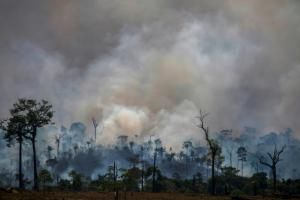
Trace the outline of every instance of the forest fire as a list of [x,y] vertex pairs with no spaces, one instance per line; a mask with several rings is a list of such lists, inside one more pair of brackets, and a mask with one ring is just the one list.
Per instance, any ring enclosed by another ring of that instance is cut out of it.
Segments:
[[72,1],[62,0],[28,1],[4,0],[0,3],[0,93],[0,199],[61,199],[248,199],[273,198],[297,198],[300,193],[300,126],[298,122],[300,110],[299,102],[300,48],[300,4],[294,0],[241,0],[192,0],[188,1],[172,0],[106,0]]

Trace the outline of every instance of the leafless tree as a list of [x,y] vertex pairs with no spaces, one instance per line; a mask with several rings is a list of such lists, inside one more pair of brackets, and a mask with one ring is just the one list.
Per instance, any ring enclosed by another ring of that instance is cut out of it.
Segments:
[[[99,122],[97,122],[97,121],[93,116],[92,121],[94,129],[94,138],[96,144],[97,132],[99,126]],[[101,125],[100,123],[100,127],[101,131],[100,129],[100,134],[103,132],[105,127],[104,128],[104,124]],[[98,132],[99,134],[99,131]]]
[[283,159],[280,159],[280,155],[283,153],[286,146],[284,145],[278,152],[276,145],[273,151],[273,153],[268,152],[267,155],[268,157],[271,161],[271,163],[267,162],[265,157],[264,156],[260,156],[259,158],[259,162],[263,165],[267,166],[268,167],[272,170],[273,182],[273,191],[276,192],[277,182],[277,173],[276,169],[277,164]]
[[61,139],[64,137],[64,134],[59,134],[55,136],[55,142],[57,146],[57,159],[59,156],[59,151]]
[[152,181],[152,192],[156,192],[156,165],[157,153],[157,149],[155,149],[154,153],[153,166]]
[[114,188],[115,200],[118,200],[119,198],[119,191],[117,185],[118,169],[116,162],[114,160],[113,169],[113,178]]
[[93,116],[92,121],[94,128],[94,132],[95,142],[96,142],[97,128],[99,124]]
[[230,167],[232,167],[232,156],[234,148],[233,146],[230,146],[226,151],[229,156],[230,163]]
[[220,146],[218,144],[215,140],[210,138],[209,131],[209,127],[205,125],[205,119],[208,115],[208,113],[203,113],[203,112],[201,109],[199,114],[200,114],[197,118],[199,119],[200,123],[201,124],[197,125],[203,132],[205,136],[205,139],[208,144],[209,148],[209,153],[211,157],[212,166],[211,170],[212,180],[212,189],[211,194],[215,194],[216,183],[215,176],[215,167],[216,157],[221,150]]

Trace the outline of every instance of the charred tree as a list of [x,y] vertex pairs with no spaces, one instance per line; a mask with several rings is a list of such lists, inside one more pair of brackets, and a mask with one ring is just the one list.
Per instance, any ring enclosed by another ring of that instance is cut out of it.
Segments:
[[59,156],[59,152],[61,139],[64,137],[64,133],[63,135],[56,135],[55,140],[55,142],[57,146],[56,149],[57,147],[57,159]]
[[157,155],[157,151],[155,150],[154,154],[153,165],[152,180],[152,192],[156,192],[156,163]]
[[37,166],[36,143],[36,137],[38,132],[37,130],[42,127],[49,124],[53,124],[52,123],[51,121],[53,116],[52,105],[48,103],[48,101],[43,100],[39,102],[33,99],[19,99],[17,103],[14,104],[14,108],[12,110],[13,113],[25,119],[27,127],[26,128],[26,134],[24,137],[30,141],[32,145],[33,156],[34,186],[34,190],[38,190],[39,188],[38,181]]
[[144,153],[144,148],[145,147],[141,146],[141,160],[140,158],[141,162],[141,166],[142,164],[141,169],[142,167],[141,174],[141,191],[144,191],[144,169],[145,171],[144,167],[145,169]]
[[283,146],[278,152],[276,145],[272,153],[268,152],[267,155],[269,158],[271,162],[267,162],[264,156],[259,157],[259,162],[263,165],[267,166],[268,167],[272,170],[273,182],[273,192],[276,192],[277,188],[277,164],[283,159],[280,159],[280,155],[284,152],[285,146]]
[[209,152],[211,159],[211,166],[212,164],[211,173],[211,177],[212,183],[211,194],[214,195],[216,190],[215,170],[216,158],[216,157],[221,150],[220,146],[218,144],[215,140],[210,138],[209,131],[209,126],[208,128],[205,124],[205,119],[208,115],[208,113],[203,113],[200,109],[200,114],[197,118],[199,119],[200,123],[198,126],[203,132],[205,137],[205,139],[209,147]]
[[94,134],[95,144],[96,142],[97,132],[97,128],[99,124],[93,116],[92,121],[94,129]]
[[245,147],[242,146],[238,148],[237,152],[238,160],[241,161],[241,176],[243,176],[244,161],[245,163],[247,160],[247,151]]
[[119,197],[119,193],[117,183],[117,178],[118,174],[117,170],[118,172],[117,166],[114,160],[113,171],[113,182],[114,186],[115,200],[118,200],[119,199],[118,195]]
[[10,119],[6,120],[0,121],[0,129],[2,129],[5,133],[4,138],[7,142],[7,146],[10,147],[13,143],[16,140],[19,145],[19,152],[18,150],[19,158],[18,175],[19,183],[19,187],[20,189],[24,189],[24,185],[22,167],[22,146],[26,132],[26,119],[23,117],[18,115],[14,116],[14,113],[11,112],[12,117]]

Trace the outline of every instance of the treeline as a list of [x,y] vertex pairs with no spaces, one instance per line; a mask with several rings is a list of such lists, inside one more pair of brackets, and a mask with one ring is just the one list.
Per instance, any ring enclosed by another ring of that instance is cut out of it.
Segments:
[[[208,147],[200,146],[194,146],[191,141],[183,141],[182,151],[176,153],[171,149],[166,149],[159,138],[153,141],[150,136],[150,140],[139,145],[133,141],[127,142],[128,137],[124,135],[118,138],[118,144],[113,147],[105,147],[95,144],[99,123],[93,118],[92,122],[94,129],[94,139],[84,140],[85,126],[79,123],[74,124],[70,127],[77,134],[69,135],[64,127],[61,135],[56,135],[55,140],[56,147],[45,144],[42,147],[47,153],[38,155],[36,149],[38,129],[52,124],[53,110],[48,101],[37,101],[33,99],[20,99],[10,110],[10,117],[1,121],[0,125],[5,141],[9,147],[18,147],[18,171],[15,175],[22,190],[32,184],[31,179],[25,176],[23,164],[23,143],[30,144],[32,151],[32,167],[26,169],[27,174],[32,168],[33,181],[33,189],[38,190],[40,185],[45,190],[55,189],[76,191],[81,190],[110,191],[185,192],[192,192],[218,194],[238,194],[261,195],[279,192],[283,194],[291,195],[300,193],[300,185],[298,180],[285,179],[279,176],[278,166],[284,159],[284,152],[298,152],[296,147],[298,143],[291,142],[290,130],[283,134],[286,139],[282,139],[273,134],[263,136],[264,143],[259,143],[253,148],[253,139],[247,135],[237,138],[232,137],[232,130],[223,130],[217,137],[212,135],[206,123],[207,113],[200,111],[198,118],[199,134],[203,134]],[[244,177],[245,167],[249,168],[250,164],[254,172]],[[63,150],[61,148],[62,143],[67,144],[68,148]],[[38,158],[43,156],[47,158],[41,163]],[[269,142],[273,148],[264,148]],[[237,165],[232,163],[236,157]],[[296,172],[298,167],[294,163]],[[248,131],[254,134],[253,129]],[[57,153],[52,153],[55,148]],[[255,153],[252,148],[257,149]]]
[[[44,190],[79,191],[98,191],[107,192],[111,191],[134,192],[173,192],[196,193],[210,193],[212,188],[212,179],[210,178],[208,182],[204,182],[201,174],[199,173],[194,175],[192,179],[182,179],[179,174],[174,174],[173,177],[165,177],[157,167],[156,172],[155,180],[153,183],[153,176],[154,167],[149,167],[143,171],[142,169],[135,167],[127,169],[117,168],[118,167],[113,165],[108,167],[107,172],[93,180],[73,170],[68,173],[68,178],[61,179],[56,183],[48,170],[42,170],[39,174],[39,180]],[[219,195],[265,195],[273,193],[273,181],[267,178],[267,174],[264,172],[255,173],[250,177],[243,177],[238,175],[238,170],[232,167],[224,167],[220,175],[215,176],[216,185],[215,186],[215,193]],[[277,193],[289,196],[300,194],[300,180],[277,180]]]

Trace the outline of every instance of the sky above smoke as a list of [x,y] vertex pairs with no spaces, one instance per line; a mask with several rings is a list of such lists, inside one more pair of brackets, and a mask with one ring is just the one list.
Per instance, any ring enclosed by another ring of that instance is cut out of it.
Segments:
[[85,1],[75,0],[30,0],[26,1],[4,0],[0,2],[0,89],[1,93],[0,110],[0,118],[8,117],[8,110],[19,97],[26,97],[49,100],[54,106],[56,124],[60,125],[78,121],[85,122],[92,137],[92,116],[102,121],[103,129],[97,143],[111,143],[118,135],[125,134],[132,136],[141,135],[148,139],[150,135],[158,136],[172,145],[179,146],[183,140],[201,141],[201,134],[195,125],[199,108],[210,112],[208,123],[213,131],[224,129],[233,129],[238,130],[246,126],[253,126],[265,131],[282,130],[288,127],[292,128],[299,137],[300,62],[300,2],[296,0],[223,0],[184,1],[180,0],[94,0]]

